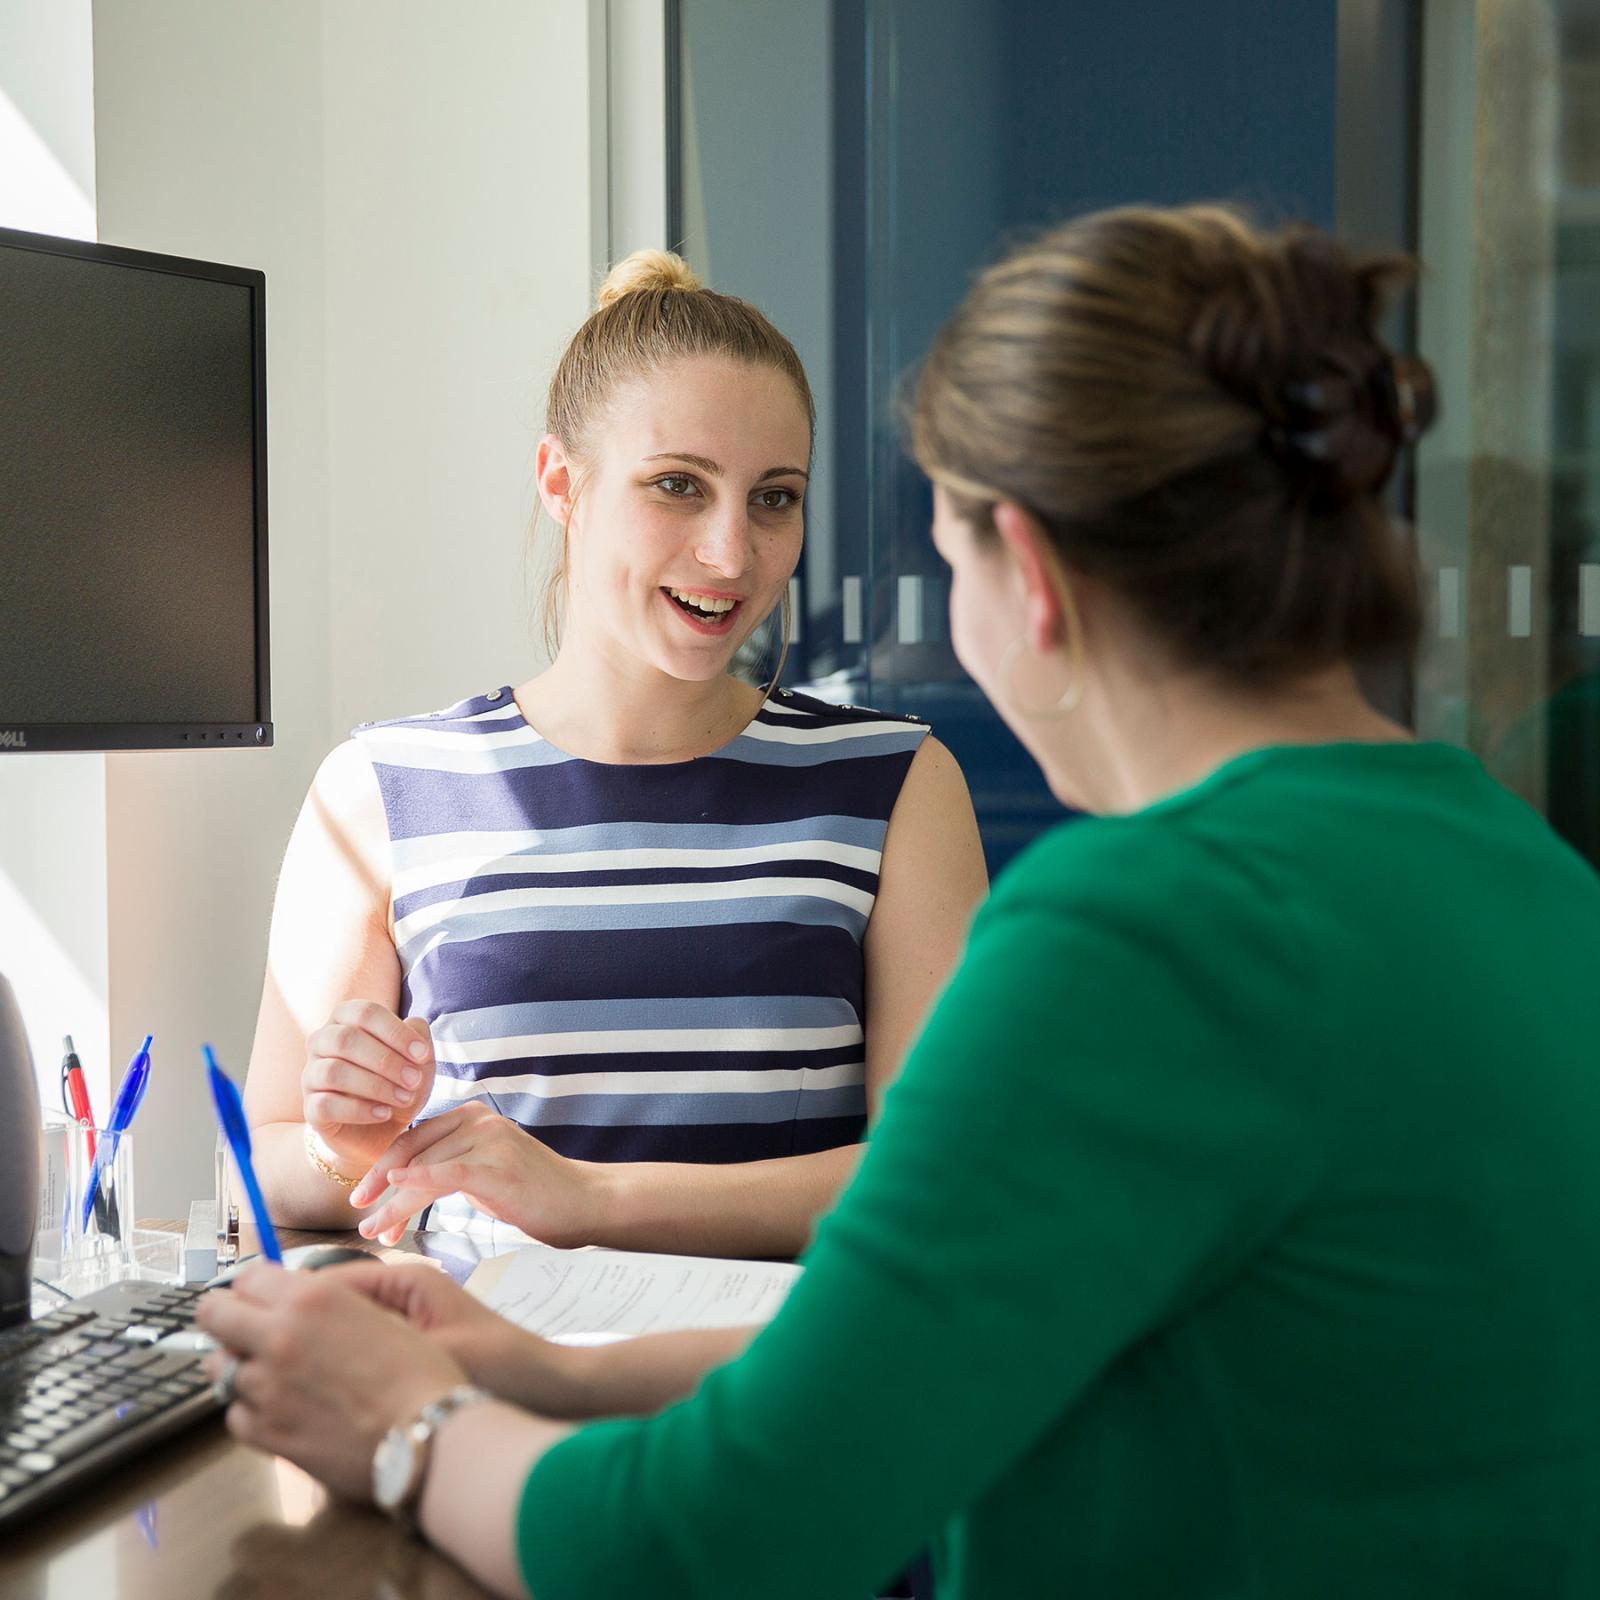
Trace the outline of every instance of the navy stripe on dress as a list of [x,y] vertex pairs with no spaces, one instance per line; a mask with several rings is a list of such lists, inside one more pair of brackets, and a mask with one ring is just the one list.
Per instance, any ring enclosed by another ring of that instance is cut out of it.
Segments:
[[[402,1010],[429,1019],[440,1069],[423,1117],[480,1099],[565,1155],[585,1160],[733,1162],[807,1153],[857,1141],[865,1129],[863,936],[874,904],[888,820],[927,725],[779,690],[732,741],[696,761],[628,766],[576,759],[541,738],[505,687],[440,712],[356,729],[379,782],[390,834],[394,938],[403,969]],[[433,1206],[429,1226],[515,1235],[455,1195]]]

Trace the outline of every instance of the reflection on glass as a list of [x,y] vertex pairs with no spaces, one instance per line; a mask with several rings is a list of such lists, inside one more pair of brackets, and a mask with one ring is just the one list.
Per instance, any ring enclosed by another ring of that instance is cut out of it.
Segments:
[[1572,844],[1600,866],[1600,434],[1600,10],[1582,0],[1430,0],[1424,18],[1420,244],[1426,272],[1419,298],[1419,345],[1437,367],[1445,403],[1440,426],[1419,451],[1417,493],[1419,550],[1433,611],[1418,678],[1418,731],[1473,748],[1502,782],[1542,811]]

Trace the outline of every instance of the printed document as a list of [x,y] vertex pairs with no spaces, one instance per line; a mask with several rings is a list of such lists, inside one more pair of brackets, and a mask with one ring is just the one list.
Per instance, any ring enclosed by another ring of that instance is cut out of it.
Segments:
[[648,1333],[694,1328],[715,1328],[765,1323],[773,1316],[802,1270],[789,1264],[592,1249],[564,1250],[532,1243],[483,1262],[473,1272],[466,1286],[490,1307],[525,1328],[558,1342],[591,1345]]

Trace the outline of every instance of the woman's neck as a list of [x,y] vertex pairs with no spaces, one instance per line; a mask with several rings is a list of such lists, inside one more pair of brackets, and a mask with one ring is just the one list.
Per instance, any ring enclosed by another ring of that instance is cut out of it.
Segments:
[[1118,813],[1136,810],[1197,783],[1235,757],[1269,746],[1345,742],[1395,742],[1412,740],[1410,731],[1376,711],[1363,695],[1352,669],[1341,664],[1267,691],[1244,691],[1198,675],[1171,678],[1156,686],[1131,674],[1097,682],[1073,717],[1042,732],[1042,762],[1057,794],[1097,812]]
[[619,661],[566,640],[551,667],[513,691],[525,718],[543,737],[568,754],[608,764],[655,764],[693,759],[725,745],[755,716],[763,697],[757,688],[725,674],[704,682],[682,681],[636,661]]

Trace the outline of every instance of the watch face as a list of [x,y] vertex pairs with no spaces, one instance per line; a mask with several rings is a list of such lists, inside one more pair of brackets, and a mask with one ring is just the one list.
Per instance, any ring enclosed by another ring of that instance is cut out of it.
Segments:
[[373,1493],[377,1506],[391,1512],[403,1504],[412,1483],[415,1467],[415,1448],[407,1428],[394,1428],[387,1433],[378,1446],[373,1458]]

